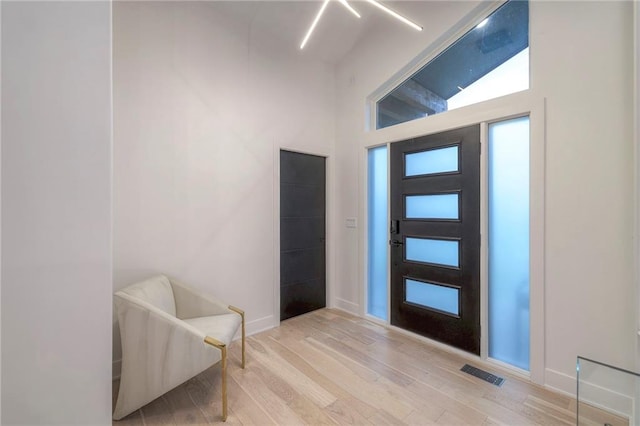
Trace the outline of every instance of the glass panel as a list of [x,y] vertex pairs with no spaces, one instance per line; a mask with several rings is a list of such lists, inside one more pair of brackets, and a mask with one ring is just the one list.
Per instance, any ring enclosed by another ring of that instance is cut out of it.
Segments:
[[408,219],[459,219],[459,194],[453,194],[423,195],[405,196],[405,205],[406,211],[404,216]]
[[405,301],[449,313],[455,315],[459,315],[459,289],[423,282],[405,279]]
[[368,302],[367,306],[369,314],[384,320],[387,320],[387,250],[388,244],[387,223],[387,147],[384,146],[368,150]]
[[448,106],[448,110],[452,110],[509,94],[525,90],[529,88],[529,47],[522,51],[486,75],[465,88],[455,95],[447,100]]
[[640,374],[601,362],[588,359],[578,356],[577,361],[577,409],[576,416],[578,425],[640,425],[640,420]]
[[529,14],[529,5],[527,1],[509,1],[451,45],[377,103],[377,125],[378,129],[440,113],[467,105],[473,104],[529,88],[529,56],[528,52]]
[[459,266],[459,241],[413,238],[406,238],[406,260],[456,267]]
[[525,370],[529,370],[529,117],[523,117],[491,124],[489,128],[489,338],[489,356]]
[[458,171],[458,146],[449,146],[451,147],[430,150],[409,154],[405,154],[405,177],[430,174],[453,172]]

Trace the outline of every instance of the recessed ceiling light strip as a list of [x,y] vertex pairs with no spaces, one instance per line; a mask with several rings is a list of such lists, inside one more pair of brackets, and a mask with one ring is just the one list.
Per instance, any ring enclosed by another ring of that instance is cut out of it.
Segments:
[[388,14],[401,21],[413,28],[421,32],[423,28],[415,23],[380,3],[375,0],[365,0],[369,3],[373,5],[382,10]]
[[339,2],[353,14],[358,18],[361,18],[361,15],[346,1],[348,0],[338,0]]
[[309,29],[300,46],[300,49],[303,49],[311,35],[321,17],[325,10],[330,0],[325,0],[312,24]]

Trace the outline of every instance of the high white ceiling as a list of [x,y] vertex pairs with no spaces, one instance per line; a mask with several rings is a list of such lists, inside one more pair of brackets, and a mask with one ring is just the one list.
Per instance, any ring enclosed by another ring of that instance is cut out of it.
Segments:
[[[331,63],[336,63],[350,51],[359,39],[375,28],[383,26],[394,26],[405,29],[409,34],[416,31],[364,1],[352,1],[348,2],[363,16],[358,19],[336,0],[331,0],[307,45],[300,55],[310,55]],[[299,50],[299,46],[322,4],[322,1],[311,0],[289,1],[256,0],[252,1],[224,1],[216,2],[216,7],[234,19],[244,22],[250,23],[250,28],[258,34],[270,34],[281,44],[294,50]],[[428,1],[391,1],[385,0],[384,4],[411,19],[418,15],[424,16],[424,8],[428,7]],[[416,21],[423,26],[427,23]]]

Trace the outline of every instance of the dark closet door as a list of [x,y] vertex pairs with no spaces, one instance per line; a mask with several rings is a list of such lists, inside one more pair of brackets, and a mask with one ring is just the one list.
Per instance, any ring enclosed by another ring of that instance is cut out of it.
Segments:
[[325,158],[281,150],[280,155],[280,307],[280,319],[284,320],[326,306],[326,264],[325,241],[326,181]]

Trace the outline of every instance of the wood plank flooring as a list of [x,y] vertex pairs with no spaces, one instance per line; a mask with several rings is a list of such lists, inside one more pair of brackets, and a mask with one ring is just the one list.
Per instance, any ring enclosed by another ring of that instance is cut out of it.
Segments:
[[[228,367],[229,425],[405,425],[575,425],[575,398],[557,394],[499,371],[506,381],[502,387],[497,387],[460,371],[467,360],[411,337],[337,310],[323,309],[285,321],[279,327],[247,338],[247,364],[244,370],[240,368],[240,343],[236,342],[230,346]],[[207,425],[219,423],[221,410],[220,379],[220,365],[211,368],[113,425]],[[625,420],[596,410],[598,424],[627,425]]]

